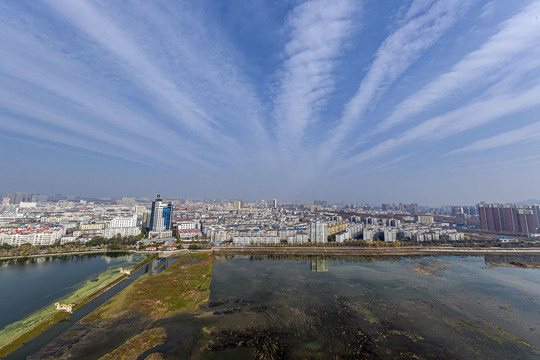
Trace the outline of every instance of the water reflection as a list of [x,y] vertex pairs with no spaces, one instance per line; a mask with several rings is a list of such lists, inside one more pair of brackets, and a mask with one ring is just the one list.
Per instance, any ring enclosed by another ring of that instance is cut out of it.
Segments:
[[318,256],[311,259],[310,260],[310,268],[312,272],[327,272],[328,270],[328,260],[326,257]]
[[[176,333],[187,326],[193,329],[191,338],[170,340],[163,351],[172,358],[185,356],[192,352],[205,359],[271,358],[376,358],[380,359],[413,358],[465,358],[486,359],[499,358],[540,359],[540,342],[536,333],[540,327],[538,315],[539,302],[534,289],[540,285],[540,272],[501,268],[494,271],[483,264],[491,260],[478,256],[393,256],[389,257],[363,256],[253,256],[219,258],[215,264],[210,299],[204,320],[184,317],[173,320],[166,326],[168,334]],[[180,342],[189,348],[183,352],[176,350]],[[532,261],[506,257],[507,261]]]
[[159,274],[173,264],[179,259],[177,258],[172,257],[168,257],[166,258],[157,258],[153,260],[148,264],[147,263],[145,272],[150,274],[151,275],[155,275]]

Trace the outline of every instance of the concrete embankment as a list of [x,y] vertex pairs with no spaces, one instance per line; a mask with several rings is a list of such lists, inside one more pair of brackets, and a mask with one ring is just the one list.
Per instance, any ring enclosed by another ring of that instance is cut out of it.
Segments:
[[52,256],[55,257],[59,256],[82,255],[94,254],[115,253],[133,253],[133,251],[127,250],[110,250],[104,249],[102,250],[95,250],[75,252],[69,252],[59,253],[45,254],[47,253],[42,254],[15,256],[0,257],[0,260],[9,260],[18,259],[35,258],[48,257]]
[[341,255],[347,256],[354,255],[380,256],[407,255],[475,255],[498,254],[502,255],[533,254],[540,255],[540,248],[476,248],[454,247],[408,247],[386,248],[321,247],[254,247],[212,247],[211,253],[217,255],[263,254],[276,255],[328,255],[338,256]]

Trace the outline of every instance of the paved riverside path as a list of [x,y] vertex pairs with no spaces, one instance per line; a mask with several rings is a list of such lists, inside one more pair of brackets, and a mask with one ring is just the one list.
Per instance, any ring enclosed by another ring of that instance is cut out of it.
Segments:
[[275,247],[253,246],[249,247],[233,246],[227,247],[213,247],[210,252],[217,255],[224,254],[272,254],[295,255],[394,255],[462,255],[511,254],[536,254],[540,255],[540,248],[480,248],[458,247],[423,247],[371,248],[339,247]]

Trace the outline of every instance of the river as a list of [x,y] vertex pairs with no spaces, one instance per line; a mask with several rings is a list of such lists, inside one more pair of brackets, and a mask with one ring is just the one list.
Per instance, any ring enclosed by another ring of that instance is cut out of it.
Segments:
[[62,304],[77,303],[104,284],[119,276],[119,267],[130,268],[145,259],[146,255],[122,254],[104,254],[57,256],[9,260],[0,261],[0,345],[19,335],[55,313],[54,303],[58,302]]

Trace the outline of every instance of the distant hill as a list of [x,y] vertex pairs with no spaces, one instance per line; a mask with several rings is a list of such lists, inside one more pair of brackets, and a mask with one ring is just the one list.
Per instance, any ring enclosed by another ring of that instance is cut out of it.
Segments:
[[531,205],[536,204],[540,204],[540,200],[538,199],[529,199],[527,200],[522,201],[515,203],[518,204]]

